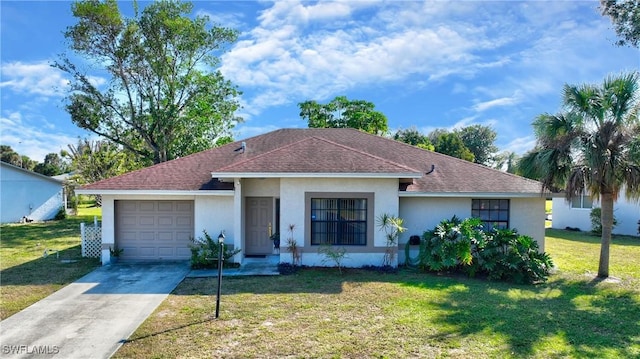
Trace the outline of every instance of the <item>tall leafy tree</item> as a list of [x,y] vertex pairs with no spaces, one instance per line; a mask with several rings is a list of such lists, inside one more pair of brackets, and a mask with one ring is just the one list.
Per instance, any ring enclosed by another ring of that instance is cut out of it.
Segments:
[[613,222],[613,206],[624,187],[627,199],[640,199],[640,124],[639,119],[640,105],[637,99],[640,95],[639,76],[637,72],[606,78],[601,85],[565,85],[563,93],[564,111],[556,115],[546,114],[540,115],[533,124],[537,140],[536,148],[524,156],[521,162],[521,171],[530,177],[539,178],[546,187],[553,190],[563,189],[568,200],[585,193],[600,201],[602,230],[598,277],[609,277],[609,252]]
[[380,112],[375,110],[375,105],[370,102],[362,100],[350,100],[343,96],[339,96],[324,105],[312,100],[306,101],[298,104],[300,111],[300,116],[307,121],[309,128],[355,128],[372,134],[381,135],[388,133],[388,122],[386,116]]
[[85,184],[116,176],[132,170],[140,168],[141,164],[133,160],[133,155],[116,144],[105,140],[92,141],[87,139],[82,139],[76,144],[69,144],[67,155],[75,169],[75,173],[72,179],[76,184]]
[[207,16],[188,17],[193,7],[191,3],[174,0],[164,0],[148,4],[140,14],[136,9],[134,18],[123,18],[115,0],[84,0],[73,2],[71,9],[78,23],[67,28],[65,35],[71,50],[86,60],[83,65],[92,66],[98,75],[107,74],[107,85],[100,85],[93,73],[86,72],[65,54],[53,65],[72,76],[70,95],[67,99],[66,108],[75,124],[122,146],[136,155],[143,162],[158,163],[212,147],[221,138],[227,140],[233,127],[240,119],[233,114],[240,107],[237,98],[240,92],[215,69],[220,59],[215,55],[226,45],[236,40],[237,32],[231,29],[209,25]]
[[33,171],[47,176],[54,176],[62,174],[68,172],[70,168],[69,164],[65,161],[63,157],[57,153],[50,153],[45,156],[43,163],[38,163],[35,167]]
[[478,124],[461,128],[455,131],[460,137],[465,146],[474,156],[474,162],[480,164],[488,166],[491,162],[498,149],[494,144],[496,139],[497,134],[491,127]]
[[600,0],[600,9],[603,15],[609,17],[613,23],[615,31],[620,38],[617,42],[618,45],[623,46],[627,45],[635,47],[640,47],[640,0]]
[[473,162],[474,160],[474,154],[467,148],[462,140],[458,134],[454,132],[446,132],[439,135],[434,144],[435,151],[441,153],[468,161]]
[[21,157],[18,153],[13,150],[11,146],[5,145],[0,145],[0,160],[3,162],[11,164],[15,166],[21,167]]
[[398,130],[393,136],[394,140],[402,142],[425,149],[433,151],[435,149],[433,145],[427,136],[419,132],[415,127],[411,127],[411,128],[403,130],[403,129]]
[[7,145],[0,145],[0,160],[3,162],[8,163],[21,168],[33,171],[34,167],[36,166],[37,162],[31,159],[25,155],[21,155],[13,150],[11,146]]

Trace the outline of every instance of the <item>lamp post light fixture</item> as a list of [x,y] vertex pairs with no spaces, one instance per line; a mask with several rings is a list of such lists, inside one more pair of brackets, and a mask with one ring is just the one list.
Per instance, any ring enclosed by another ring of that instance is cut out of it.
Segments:
[[222,255],[224,248],[224,239],[225,241],[224,231],[221,231],[218,237],[218,241],[219,245],[218,250],[218,279],[217,286],[216,307],[215,318],[217,319],[219,317],[220,295],[221,290],[222,270],[223,255]]

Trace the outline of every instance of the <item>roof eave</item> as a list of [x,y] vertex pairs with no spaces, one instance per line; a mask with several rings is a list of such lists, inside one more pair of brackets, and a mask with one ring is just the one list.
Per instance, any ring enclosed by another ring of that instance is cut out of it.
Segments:
[[234,190],[127,190],[105,189],[76,189],[74,193],[85,195],[184,195],[207,196],[234,196]]
[[426,198],[430,197],[435,198],[435,197],[440,198],[444,197],[447,198],[535,198],[542,198],[553,197],[552,193],[530,192],[423,192],[399,191],[399,197],[410,198],[422,197]]
[[309,173],[287,172],[212,172],[212,178],[216,178],[221,180],[239,178],[382,178],[405,179],[417,179],[422,177],[422,173],[411,172],[403,173],[334,173]]

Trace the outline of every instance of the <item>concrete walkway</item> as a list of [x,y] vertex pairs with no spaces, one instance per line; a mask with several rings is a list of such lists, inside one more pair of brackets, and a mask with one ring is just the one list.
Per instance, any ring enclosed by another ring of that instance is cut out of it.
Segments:
[[122,344],[184,278],[189,272],[188,262],[180,263],[120,263],[99,268],[42,300],[0,322],[0,358],[109,358]]
[[[225,268],[222,273],[223,277],[228,276],[274,276],[280,274],[278,269],[279,257],[278,255],[271,255],[264,258],[244,258],[242,264],[239,268]],[[198,270],[192,270],[186,277],[194,278],[213,277],[217,277],[218,273],[217,269],[202,269]]]

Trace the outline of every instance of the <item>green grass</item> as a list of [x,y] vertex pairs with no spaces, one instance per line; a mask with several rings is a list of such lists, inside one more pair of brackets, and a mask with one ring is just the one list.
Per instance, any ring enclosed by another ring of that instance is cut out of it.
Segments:
[[[0,225],[0,319],[6,318],[45,297],[89,272],[99,265],[99,259],[81,258],[80,222],[92,223],[94,215],[100,216],[100,208],[79,208],[79,216],[69,217],[64,220],[39,223]],[[48,255],[44,256],[46,250]]]
[[596,280],[598,239],[587,235],[548,229],[547,248],[559,268],[546,284],[525,286],[443,275],[429,274],[406,269],[396,274],[385,274],[348,268],[342,276],[334,269],[305,269],[291,276],[224,278],[220,319],[212,319],[215,303],[215,279],[186,279],[130,338],[116,354],[117,358],[140,357],[166,358],[181,357],[318,357],[371,358],[422,357],[486,358],[525,357],[541,358],[590,357],[609,358],[640,357],[640,294],[639,281],[640,239],[616,237],[612,246],[611,273],[622,280],[614,282]]
[[[564,275],[577,279],[594,276],[597,274],[600,249],[600,237],[587,232],[576,232],[554,229],[547,229],[546,236],[546,251],[552,255],[555,264]],[[623,281],[625,285],[630,287],[640,292],[640,238],[629,236],[613,236],[610,252],[610,275]]]

